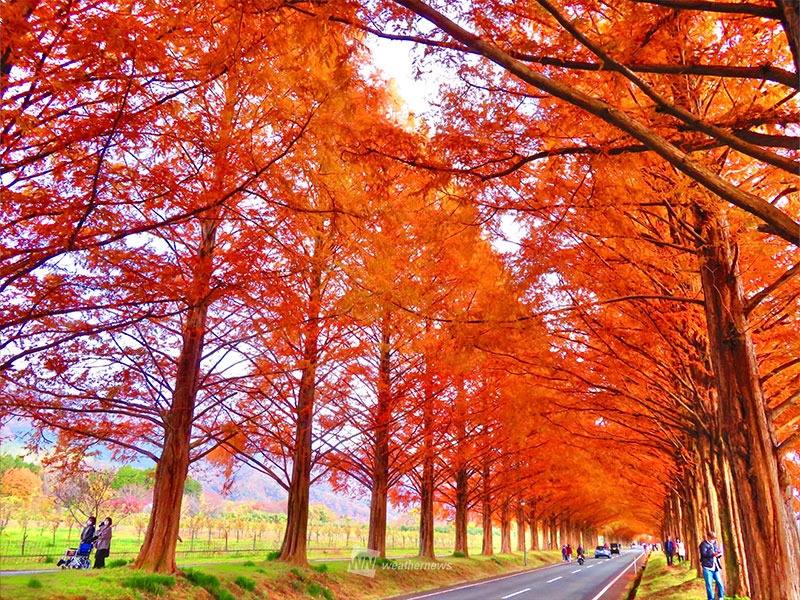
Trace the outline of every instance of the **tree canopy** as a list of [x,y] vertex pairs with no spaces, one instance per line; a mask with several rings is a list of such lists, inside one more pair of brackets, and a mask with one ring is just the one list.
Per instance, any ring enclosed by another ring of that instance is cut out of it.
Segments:
[[[482,519],[485,554],[493,551],[491,528],[500,525],[503,550],[510,550],[510,523],[531,524],[531,544],[595,537],[605,527],[625,536],[676,533],[694,544],[707,526],[721,531],[734,594],[786,599],[798,594],[797,462],[800,434],[798,319],[800,223],[797,110],[798,8],[791,2],[736,3],[659,0],[536,2],[380,0],[367,2],[105,3],[18,0],[4,8],[1,77],[0,402],[3,416],[31,422],[30,447],[43,449],[57,433],[57,459],[68,470],[96,445],[106,446],[119,461],[141,456],[152,462],[153,510],[137,568],[172,572],[183,492],[198,489],[188,476],[190,465],[211,463],[231,475],[245,464],[264,472],[289,492],[289,508],[281,560],[304,564],[310,508],[309,487],[326,478],[340,491],[370,496],[369,545],[384,553],[388,503],[420,509],[420,555],[431,559],[435,516],[454,519],[456,551],[465,552],[467,522]],[[412,115],[371,63],[369,42],[387,39],[440,81],[425,115]],[[130,468],[114,486],[150,484],[150,476]],[[767,549],[787,548],[776,560]]]

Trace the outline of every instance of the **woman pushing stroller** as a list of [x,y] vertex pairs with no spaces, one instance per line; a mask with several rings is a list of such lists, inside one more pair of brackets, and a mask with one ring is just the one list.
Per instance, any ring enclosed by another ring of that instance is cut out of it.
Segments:
[[92,567],[90,557],[92,548],[96,548],[94,568],[105,568],[105,559],[109,556],[112,533],[112,521],[111,517],[106,518],[96,530],[96,517],[89,517],[80,535],[80,541],[78,549],[68,548],[62,558],[57,564],[63,568],[88,569]]

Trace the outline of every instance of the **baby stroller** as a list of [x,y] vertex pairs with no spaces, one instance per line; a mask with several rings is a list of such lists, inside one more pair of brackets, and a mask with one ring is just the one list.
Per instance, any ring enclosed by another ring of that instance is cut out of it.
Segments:
[[57,564],[63,569],[91,569],[91,564],[90,556],[92,549],[92,543],[81,543],[79,548],[68,548]]

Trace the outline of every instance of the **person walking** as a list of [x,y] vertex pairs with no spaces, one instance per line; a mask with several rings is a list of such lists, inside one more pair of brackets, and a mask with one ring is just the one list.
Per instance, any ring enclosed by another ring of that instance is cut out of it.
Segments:
[[682,563],[686,558],[686,549],[684,544],[681,539],[676,539],[676,551],[679,563]]
[[100,526],[95,541],[95,546],[96,550],[94,568],[96,569],[105,567],[105,559],[109,556],[110,550],[110,545],[112,534],[112,520],[109,516]]
[[672,566],[675,550],[675,544],[670,535],[668,535],[664,543],[664,552],[666,556],[668,566]]
[[724,586],[721,574],[721,564],[719,560],[723,553],[721,548],[717,545],[716,536],[713,531],[708,531],[705,538],[699,546],[700,561],[702,566],[703,576],[706,588],[707,600],[716,600],[712,588],[712,581],[716,586],[717,599],[724,599]]

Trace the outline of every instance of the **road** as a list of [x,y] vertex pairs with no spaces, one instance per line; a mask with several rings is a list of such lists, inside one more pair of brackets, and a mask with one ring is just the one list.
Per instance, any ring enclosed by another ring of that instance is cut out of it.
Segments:
[[620,598],[620,586],[615,584],[627,574],[632,574],[634,561],[640,561],[642,550],[632,549],[610,559],[600,559],[588,558],[582,567],[574,561],[466,585],[434,592],[427,592],[405,597],[409,600],[590,600],[606,600]]

